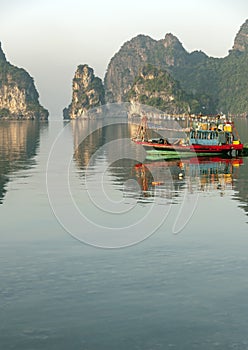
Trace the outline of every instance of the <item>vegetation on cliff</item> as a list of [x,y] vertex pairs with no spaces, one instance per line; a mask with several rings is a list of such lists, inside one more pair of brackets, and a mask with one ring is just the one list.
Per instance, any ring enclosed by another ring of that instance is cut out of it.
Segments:
[[243,52],[247,51],[248,47],[248,18],[243,25],[241,27],[235,38],[234,42],[233,49],[234,50],[238,51]]
[[64,119],[74,119],[85,115],[89,109],[105,104],[105,93],[103,84],[100,78],[96,77],[92,68],[85,64],[78,66],[73,79],[72,90],[72,101],[68,108],[63,109],[63,113]]
[[117,102],[122,101],[131,87],[140,70],[144,66],[148,64],[163,70],[166,70],[173,75],[174,69],[189,66],[191,68],[195,66],[196,62],[206,62],[207,56],[201,52],[188,53],[183,47],[180,41],[173,34],[166,34],[164,39],[157,41],[148,36],[140,35],[125,43],[117,53],[113,57],[110,62],[104,79],[106,92],[106,100],[109,102]]
[[212,114],[221,113],[237,115],[248,115],[248,21],[248,19],[241,27],[235,39],[233,47],[225,58],[217,58],[209,57],[201,51],[187,52],[180,41],[170,33],[165,35],[165,39],[155,40],[145,35],[139,35],[123,44],[119,51],[113,57],[108,66],[103,85],[101,79],[94,76],[93,69],[85,65],[79,66],[73,80],[73,93],[71,105],[64,110],[64,118],[75,118],[85,115],[88,109],[107,103],[124,102],[138,102],[150,105],[170,113],[195,113]]
[[201,108],[201,104],[198,100],[181,89],[180,84],[167,72],[150,65],[146,65],[141,69],[139,74],[136,78],[132,87],[127,94],[126,100],[130,102],[138,102],[142,104],[146,104],[152,106],[168,113],[169,114],[181,114],[190,112],[199,113]]
[[13,66],[7,61],[0,45],[0,118],[5,119],[48,119],[48,111],[39,104],[39,96],[34,84],[34,80],[24,69]]
[[[195,105],[194,109],[199,107],[202,112],[213,113],[248,114],[248,19],[241,27],[235,39],[233,47],[225,58],[213,58],[200,51],[196,51],[189,53],[185,50],[179,40],[171,34],[167,34],[164,39],[156,41],[148,36],[140,35],[125,43],[110,61],[104,80],[105,84],[107,102],[120,102],[132,97],[133,91],[133,84],[135,83],[141,69],[148,64],[149,64],[161,70],[169,72],[174,79],[179,82],[181,87],[188,96],[199,102],[200,106]],[[147,98],[135,96],[140,100],[146,100],[146,102],[151,104],[155,102]]]
[[122,101],[131,87],[141,68],[145,65],[150,64],[161,69],[165,69],[173,65],[177,66],[185,62],[188,53],[186,52],[177,38],[171,34],[167,34],[163,40],[156,41],[148,36],[140,35],[125,43],[110,61],[105,77],[104,82],[106,93],[106,98],[107,102],[118,102]]

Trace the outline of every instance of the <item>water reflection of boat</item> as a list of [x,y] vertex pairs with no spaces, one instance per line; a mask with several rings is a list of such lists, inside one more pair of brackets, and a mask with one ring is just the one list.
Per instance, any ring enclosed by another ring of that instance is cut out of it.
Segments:
[[248,214],[248,176],[247,178],[248,170],[248,158],[244,158],[244,163],[242,167],[241,166],[238,179],[239,180],[234,182],[234,194],[233,199],[238,202],[238,206],[244,210],[247,216]]
[[243,164],[242,158],[201,157],[195,157],[181,160],[151,161],[135,164],[133,171],[133,176],[139,184],[142,191],[145,196],[149,195],[153,197],[155,188],[159,188],[161,194],[167,192],[167,195],[173,196],[173,192],[177,196],[179,192],[186,187],[192,192],[201,191],[220,191],[222,194],[224,190],[233,188],[233,181],[238,175],[237,171],[239,166]]

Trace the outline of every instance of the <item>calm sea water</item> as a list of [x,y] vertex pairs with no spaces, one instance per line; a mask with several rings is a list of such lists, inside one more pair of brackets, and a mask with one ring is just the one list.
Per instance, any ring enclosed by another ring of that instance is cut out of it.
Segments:
[[[47,123],[23,122],[0,122],[0,348],[24,350],[39,349],[127,350],[174,349],[178,350],[207,349],[248,349],[247,319],[248,311],[248,227],[247,223],[248,205],[248,158],[234,159],[205,158],[198,164],[195,159],[183,159],[179,160],[147,159],[143,151],[130,143],[129,139],[133,132],[133,126],[126,123],[116,122],[105,125],[100,121],[63,123],[59,120]],[[237,125],[242,140],[248,143],[248,125],[246,120],[238,120]]]

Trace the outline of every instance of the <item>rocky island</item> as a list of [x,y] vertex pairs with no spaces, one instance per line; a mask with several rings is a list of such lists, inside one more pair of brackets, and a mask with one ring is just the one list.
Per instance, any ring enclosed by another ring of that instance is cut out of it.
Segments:
[[48,120],[48,111],[39,104],[39,96],[34,84],[34,80],[24,69],[14,66],[7,61],[4,53],[1,47],[1,42],[0,45],[0,120],[13,119],[21,119],[25,120],[27,119]]
[[73,79],[72,90],[72,101],[68,108],[63,109],[63,113],[64,119],[74,119],[78,117],[82,117],[86,114],[89,109],[105,104],[105,93],[103,85],[102,80],[94,75],[94,70],[86,64],[78,66]]
[[202,51],[187,52],[177,37],[170,33],[166,34],[163,39],[155,40],[146,35],[139,35],[124,43],[120,49],[111,59],[108,65],[103,84],[100,78],[94,76],[93,69],[85,65],[79,66],[73,80],[73,86],[72,101],[68,109],[64,110],[64,117],[72,119],[86,115],[87,110],[105,103],[137,102],[149,105],[168,113],[194,113],[213,114],[222,113],[232,115],[248,116],[248,19],[241,27],[235,38],[233,46],[226,57],[220,58],[209,57]]

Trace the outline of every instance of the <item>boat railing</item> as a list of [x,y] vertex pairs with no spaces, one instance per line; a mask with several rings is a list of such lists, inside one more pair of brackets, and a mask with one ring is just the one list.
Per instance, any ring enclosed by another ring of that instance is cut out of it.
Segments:
[[192,130],[190,133],[190,144],[212,145],[231,144],[233,143],[234,139],[232,132],[223,131],[203,130]]

